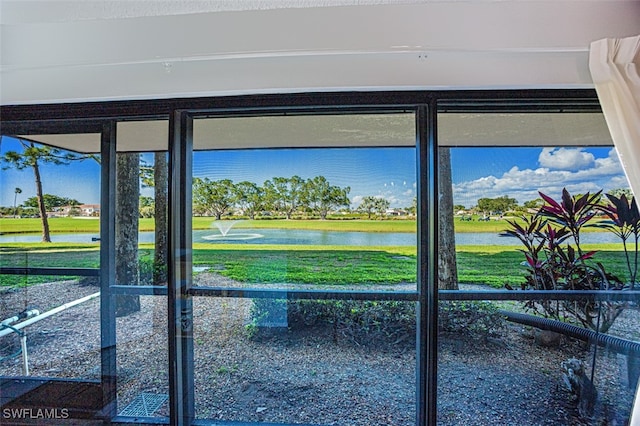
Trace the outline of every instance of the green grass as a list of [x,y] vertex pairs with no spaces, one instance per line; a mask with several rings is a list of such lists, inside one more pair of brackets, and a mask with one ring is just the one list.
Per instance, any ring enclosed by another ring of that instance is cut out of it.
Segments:
[[[296,220],[274,219],[276,220],[239,220],[232,227],[240,229],[285,229],[318,230],[353,232],[398,232],[415,233],[417,229],[416,220],[397,220],[393,219],[381,220]],[[99,218],[82,219],[78,218],[62,217],[60,218],[50,218],[49,223],[52,233],[71,233],[78,232],[99,233]],[[462,221],[460,217],[455,217],[454,222],[456,232],[465,233],[500,233],[509,227],[506,219],[486,221]],[[42,230],[40,218],[32,218],[17,219],[9,218],[0,218],[0,234],[28,233],[35,234],[40,234]],[[192,226],[194,230],[213,229],[215,219],[211,217],[193,217]],[[146,218],[139,221],[140,231],[154,231],[154,219]],[[585,232],[597,232],[595,228],[585,228]]]
[[[90,244],[55,243],[8,243],[0,247],[0,267],[40,267],[97,268],[100,264],[98,243]],[[77,278],[70,276],[58,276],[34,275],[30,276],[14,275],[0,275],[0,287],[21,287],[40,283]]]
[[[368,284],[416,282],[416,247],[379,247],[300,245],[296,246],[219,244],[214,247],[205,243],[194,243],[193,248],[194,265],[212,267],[220,273],[234,279],[247,282],[275,283],[360,284]],[[521,264],[524,258],[517,246],[457,246],[459,282],[502,287],[507,283],[515,287],[524,281],[525,268]],[[5,243],[0,248],[0,266],[49,267],[99,267],[99,243]],[[244,220],[233,224],[237,228],[272,228],[347,231],[392,232],[415,232],[415,221],[405,220],[254,220]],[[608,271],[622,277],[628,277],[621,244],[584,245],[585,250],[600,249],[594,260],[603,263]],[[92,219],[54,218],[50,220],[52,232],[98,232],[99,220]],[[20,219],[0,218],[0,232],[40,232],[40,219]],[[456,219],[456,232],[499,232],[507,227],[506,221],[466,222]],[[50,280],[52,277],[30,277],[1,275],[0,286],[17,286]],[[212,218],[194,217],[194,229],[210,229],[213,222]],[[141,230],[152,230],[153,219],[140,219]],[[153,251],[153,244],[141,244],[139,248],[147,254]]]
[[[459,283],[476,284],[483,284],[502,289],[506,283],[516,287],[524,282],[526,267],[521,264],[525,259],[523,254],[518,250],[519,246],[457,246],[458,278]],[[601,244],[599,245],[585,245],[584,250],[599,250],[592,261],[603,263],[607,271],[616,275],[624,280],[628,277],[628,273],[624,253],[620,244]]]
[[296,283],[325,285],[372,284],[393,284],[415,282],[416,272],[416,256],[392,251],[372,250],[363,250],[327,249],[321,250],[294,249],[238,250],[193,250],[194,264],[208,266],[225,276],[242,282],[259,283]]
[[[291,283],[347,285],[390,284],[416,282],[416,247],[404,246],[394,247],[312,246],[236,245],[216,245],[214,249],[210,244],[198,243],[193,246],[193,260],[195,266],[206,266],[227,277],[248,283]],[[458,246],[457,251],[459,283],[482,284],[502,289],[506,282],[515,287],[524,281],[525,267],[521,265],[524,258],[517,246]],[[0,248],[0,266],[35,267],[82,267],[97,268],[99,264],[99,243],[88,244],[54,243],[10,243]],[[620,244],[601,244],[596,247],[585,245],[585,250],[600,249],[594,259],[604,264],[608,271],[622,277],[627,277],[626,263]],[[34,276],[0,275],[0,286],[11,287],[28,285],[41,282],[51,281],[52,277]],[[150,243],[141,246],[141,258],[150,259],[153,248]]]
[[[460,233],[499,233],[511,228],[506,219],[522,223],[522,220],[518,217],[509,217],[497,220],[483,221],[478,221],[476,216],[473,221],[464,221],[459,217],[454,217],[454,224],[455,232]],[[597,228],[585,227],[581,232],[602,232],[602,230]]]
[[[100,222],[98,218],[53,217],[48,220],[51,234],[60,233],[99,233],[100,229]],[[0,218],[0,234],[42,234],[42,221],[38,218],[21,218],[17,219],[11,218]],[[154,228],[154,219],[148,218],[146,219],[140,219],[139,223],[140,231],[152,231]]]
[[[240,220],[233,224],[234,228],[273,229],[329,230],[333,231],[368,232],[416,232],[416,222],[412,220],[282,220]],[[51,233],[99,233],[99,218],[91,218],[85,219],[65,217],[49,219]],[[40,234],[42,230],[41,220],[37,218],[23,218],[19,219],[7,218],[0,218],[0,234]],[[211,229],[215,228],[214,224],[215,219],[211,217],[194,217],[192,226],[194,230]],[[139,221],[140,231],[154,231],[154,219],[144,218]]]

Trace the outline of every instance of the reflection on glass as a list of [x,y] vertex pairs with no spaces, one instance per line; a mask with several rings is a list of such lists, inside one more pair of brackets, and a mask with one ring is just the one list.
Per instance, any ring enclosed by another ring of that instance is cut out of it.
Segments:
[[[90,236],[98,237],[100,202],[100,169],[98,157],[40,144],[27,140],[3,136],[0,152],[3,162],[0,178],[4,190],[0,196],[0,231],[3,235],[0,245],[0,266],[13,268],[99,268],[99,242]],[[64,275],[39,275],[35,272],[24,275],[0,274],[0,351],[0,375],[66,378],[100,379],[100,339],[99,284],[96,277],[76,276],[71,272]],[[80,230],[85,233],[81,239],[68,245],[59,235]]]
[[[100,200],[100,166],[98,157],[66,150],[6,136],[2,136],[0,155],[4,160],[0,174],[3,190],[0,199],[0,228],[1,238],[0,267],[87,267],[94,268],[99,266],[98,243]],[[54,281],[56,277],[32,275],[28,277],[4,275],[0,279],[0,287],[7,288]],[[66,239],[59,235],[83,231],[83,236],[72,245],[54,245],[49,243],[66,243]]]
[[[0,376],[16,376],[29,375],[33,376],[96,379],[100,378],[100,334],[99,287],[95,285],[95,280],[77,279],[66,279],[57,277],[51,282],[30,285],[14,291],[3,291],[0,295],[0,321],[8,326],[0,328]],[[25,346],[20,344],[23,336]]]

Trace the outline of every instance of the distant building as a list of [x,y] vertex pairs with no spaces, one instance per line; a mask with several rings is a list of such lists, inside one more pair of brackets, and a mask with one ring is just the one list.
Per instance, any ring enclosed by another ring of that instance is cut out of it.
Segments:
[[390,208],[385,211],[385,215],[390,216],[406,216],[408,213],[404,210],[396,208]]
[[82,204],[78,205],[57,207],[53,211],[48,213],[48,217],[64,217],[71,216],[94,217],[100,217],[100,204]]

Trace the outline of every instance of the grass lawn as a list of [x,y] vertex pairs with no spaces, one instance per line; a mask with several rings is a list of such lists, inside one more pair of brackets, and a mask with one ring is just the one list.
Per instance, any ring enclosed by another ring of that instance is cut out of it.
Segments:
[[372,250],[356,250],[341,248],[324,248],[320,250],[301,248],[297,249],[235,250],[193,250],[194,264],[209,266],[225,276],[242,282],[259,283],[295,283],[329,285],[370,284],[394,284],[415,282],[416,272],[416,254],[403,254],[396,251]]
[[[243,282],[280,283],[310,283],[344,285],[349,284],[391,284],[416,282],[416,247],[370,247],[344,246],[292,246],[248,245],[216,245],[213,250],[209,244],[197,243],[193,247],[194,265],[211,267],[223,275]],[[521,264],[525,257],[513,246],[457,246],[459,283],[486,284],[501,289],[506,282],[515,287],[524,281],[525,268]],[[45,243],[9,243],[0,248],[0,266],[29,267],[84,267],[95,268],[99,266],[99,244]],[[627,276],[624,256],[620,244],[602,244],[597,247],[584,246],[586,250],[600,249],[594,259],[603,263],[608,271],[623,277]],[[53,277],[37,276],[0,275],[0,286],[9,287],[28,285],[33,283],[51,281]],[[152,260],[152,244],[142,244],[140,258],[147,263]]]
[[[363,219],[351,220],[290,220],[279,219],[275,220],[238,220],[232,226],[238,229],[284,229],[321,230],[353,232],[398,232],[415,233],[417,228],[416,220],[367,220]],[[52,233],[72,233],[76,232],[99,233],[99,218],[81,218],[61,217],[49,219],[50,228]],[[7,218],[0,218],[0,234],[9,234],[23,233],[39,234],[43,231],[40,219],[36,218],[23,218],[19,219]],[[456,217],[455,222],[456,232],[486,232],[497,233],[505,230],[509,226],[505,220],[489,221],[462,221]],[[215,219],[211,217],[193,217],[193,230],[215,229]],[[140,231],[154,231],[154,219],[144,218],[139,221]]]
[[[57,267],[96,268],[100,266],[99,253],[99,243],[86,244],[80,243],[5,243],[0,248],[0,266],[5,267]],[[44,276],[0,275],[0,287],[19,287],[38,283],[49,282],[57,280],[76,278],[68,276]]]
[[[193,256],[195,265],[210,266],[226,276],[240,281],[270,283],[368,284],[416,282],[416,247],[302,246],[241,245],[226,244],[213,246],[195,242]],[[457,246],[459,283],[486,284],[500,289],[506,283],[516,287],[524,281],[525,268],[521,264],[524,259],[517,246]],[[0,266],[63,267],[99,267],[99,243],[5,243],[0,248]],[[411,220],[244,220],[234,223],[234,228],[247,228],[251,229],[272,228],[314,230],[384,232],[416,232],[416,222]],[[608,271],[622,277],[627,277],[626,267],[621,244],[601,244],[596,247],[584,246],[585,250],[601,250],[594,259],[603,263]],[[99,219],[52,218],[50,222],[52,233],[87,232],[98,233]],[[508,226],[505,220],[481,221],[462,221],[456,217],[456,232],[500,232]],[[40,232],[40,219],[22,219],[0,218],[0,233]],[[29,277],[0,275],[0,286],[19,286],[39,282],[50,281],[52,277],[34,276]],[[193,217],[193,229],[210,229],[215,221],[209,217]],[[141,244],[141,257],[144,262],[150,262],[153,245]],[[153,219],[140,219],[140,230],[147,231],[153,230]]]
[[[276,220],[240,220],[233,223],[233,228],[244,229],[283,229],[322,230],[352,232],[398,232],[415,233],[417,228],[416,221],[403,219],[373,220],[358,219],[354,220],[296,220],[274,219]],[[61,217],[59,218],[50,218],[49,223],[52,233],[71,233],[78,232],[99,233],[99,218],[81,218]],[[461,233],[499,233],[510,227],[505,219],[486,221],[463,221],[458,216],[454,219],[455,231]],[[7,218],[0,218],[0,234],[25,233],[40,234],[42,230],[41,221],[37,218],[23,218],[19,219]],[[193,217],[192,221],[194,230],[215,229],[215,219],[211,217]],[[139,221],[140,231],[154,231],[154,219],[144,218]],[[586,228],[583,232],[597,232],[597,229]]]
[[[459,283],[476,284],[485,284],[497,288],[503,288],[507,283],[517,288],[524,280],[526,267],[521,264],[525,259],[523,254],[516,249],[520,247],[508,246],[457,246],[458,279]],[[625,279],[628,275],[625,257],[620,244],[601,244],[599,245],[584,245],[584,250],[599,250],[592,260],[603,263],[607,271]]]
[[[313,230],[384,232],[416,232],[416,222],[411,220],[288,220],[241,220],[234,223],[233,228],[269,229],[290,229]],[[77,232],[99,233],[99,218],[79,218],[61,217],[49,219],[49,225],[52,233],[72,233]],[[0,218],[0,234],[6,234],[27,233],[38,234],[42,232],[41,220],[37,218],[23,218],[19,219],[7,218]],[[193,230],[215,229],[215,219],[211,217],[193,217]],[[139,221],[140,231],[154,231],[154,220],[150,218],[144,218]]]
[[[78,219],[65,217],[66,218],[49,218],[50,231],[53,233],[71,233],[78,232],[95,233],[99,232],[99,218]],[[42,234],[42,221],[38,218],[21,218],[17,219],[11,218],[0,218],[0,234],[7,234],[27,233],[36,234]]]

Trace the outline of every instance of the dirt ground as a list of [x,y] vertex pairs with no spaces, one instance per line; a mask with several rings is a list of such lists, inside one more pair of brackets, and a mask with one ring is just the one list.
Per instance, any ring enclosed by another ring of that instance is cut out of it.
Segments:
[[[285,329],[248,338],[245,326],[250,320],[251,299],[194,297],[194,373],[196,417],[225,420],[303,423],[335,425],[411,425],[415,423],[416,373],[415,341],[357,343],[324,327],[294,331]],[[459,335],[442,334],[439,339],[438,366],[438,418],[441,425],[549,425],[626,424],[633,391],[627,386],[624,359],[620,356],[599,349],[594,380],[599,393],[595,417],[589,420],[579,417],[572,396],[562,384],[561,362],[574,356],[590,363],[591,351],[583,343],[565,339],[560,347],[545,348],[534,344],[530,330],[509,322],[500,335],[490,339],[473,339]],[[143,393],[150,402],[148,414],[154,416],[168,415],[165,397],[168,393],[166,298],[159,296],[141,297],[142,311],[117,320],[118,410],[130,409]],[[33,376],[99,378],[100,352],[99,297],[28,327],[28,346],[30,370]],[[29,306],[37,307],[42,311],[96,292],[97,288],[70,281],[36,286],[12,292],[0,293],[0,317],[4,318]],[[21,375],[21,357],[0,361],[0,376]],[[12,335],[0,339],[0,356],[6,357],[17,348],[18,340]]]

